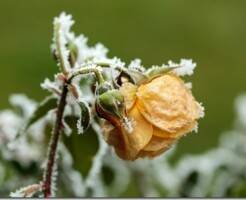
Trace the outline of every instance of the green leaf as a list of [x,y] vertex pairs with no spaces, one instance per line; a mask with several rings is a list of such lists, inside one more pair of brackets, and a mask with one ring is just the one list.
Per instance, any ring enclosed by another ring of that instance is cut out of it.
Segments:
[[43,100],[34,112],[31,117],[28,121],[24,129],[25,130],[29,128],[32,124],[36,122],[41,118],[45,116],[48,112],[49,111],[57,107],[57,98],[53,97],[54,96],[51,96],[47,97],[44,101]]
[[149,79],[152,79],[159,76],[167,73],[179,67],[172,67],[164,66],[160,66],[162,67],[157,67],[152,69],[148,71],[147,75]]

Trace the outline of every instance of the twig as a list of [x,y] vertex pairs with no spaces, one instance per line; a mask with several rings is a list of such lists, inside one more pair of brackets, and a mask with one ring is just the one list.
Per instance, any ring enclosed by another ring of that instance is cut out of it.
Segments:
[[48,158],[46,166],[46,169],[44,173],[43,180],[43,187],[44,197],[47,198],[51,197],[52,195],[52,179],[56,160],[57,148],[58,143],[60,134],[61,134],[62,124],[62,120],[64,111],[66,104],[66,98],[68,91],[68,87],[66,83],[65,82],[63,88],[62,92],[58,106],[56,119],[55,126],[53,130],[52,135],[50,141],[48,152]]

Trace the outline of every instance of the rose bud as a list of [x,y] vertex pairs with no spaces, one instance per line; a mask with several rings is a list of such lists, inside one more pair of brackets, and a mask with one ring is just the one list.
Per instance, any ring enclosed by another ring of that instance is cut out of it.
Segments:
[[154,157],[166,151],[180,138],[193,130],[197,128],[197,120],[203,116],[203,108],[194,98],[191,92],[180,77],[171,72],[167,72],[166,74],[154,77],[137,85],[129,82],[123,82],[119,89],[124,99],[124,107],[126,116],[124,121],[119,117],[114,116],[101,111],[101,116],[107,120],[104,124],[104,137],[107,143],[113,146],[118,156],[125,160],[134,160],[140,157]]

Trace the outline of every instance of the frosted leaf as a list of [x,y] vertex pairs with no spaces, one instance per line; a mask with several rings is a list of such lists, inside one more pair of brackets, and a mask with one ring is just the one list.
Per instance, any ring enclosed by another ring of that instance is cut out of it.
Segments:
[[43,119],[41,119],[34,124],[29,128],[28,135],[32,138],[34,142],[38,142],[39,143],[43,142],[45,134],[44,135],[47,123],[49,123],[47,119],[46,118],[45,116]]
[[79,88],[78,84],[74,84],[74,81],[72,85],[71,83],[68,88],[69,89],[69,93],[74,96],[75,99],[80,99],[82,95],[81,92],[80,88]]
[[10,160],[17,160],[20,164],[24,166],[28,166],[30,162],[34,161],[38,161],[42,155],[42,148],[36,144],[34,143],[29,143],[26,138],[22,137],[21,137],[16,140],[12,141],[9,143],[8,143],[6,151],[3,152],[5,159]]
[[111,184],[108,186],[105,185],[107,191],[110,196],[110,194],[119,195],[126,190],[130,182],[130,177],[131,175],[128,167],[127,167],[125,162],[121,160],[113,153],[109,154],[110,153],[106,154],[104,160],[103,158],[104,166],[110,167],[109,168],[113,171],[114,175],[114,178]]
[[68,170],[68,176],[70,180],[71,188],[77,197],[80,197],[85,195],[84,186],[85,188],[84,184],[83,179],[81,175],[78,171],[74,170],[70,170],[69,172]]
[[136,70],[142,72],[146,71],[145,70],[145,69],[141,64],[141,60],[139,59],[136,59],[132,60],[128,67],[130,69]]
[[[167,173],[171,172],[164,168],[165,167],[165,163],[160,159],[155,159],[151,160],[147,159],[140,159],[133,162],[127,162],[128,167],[131,169],[133,176],[134,174],[133,179],[136,180],[136,181],[143,197],[160,197],[159,193],[154,186],[154,184],[157,181],[155,175],[156,174],[158,173],[158,176],[163,179],[166,177],[166,173]],[[157,168],[158,165],[162,166],[160,167],[162,168]],[[169,180],[170,184],[172,183],[172,180]],[[161,173],[160,175],[159,173],[160,171]],[[169,177],[170,179],[170,175],[169,174]],[[157,172],[158,169],[159,171]],[[165,171],[162,170],[167,170]]]
[[[73,41],[76,46],[78,47],[79,51],[83,49],[84,49],[88,48],[87,44],[88,38],[86,37],[82,34],[80,35],[73,40],[75,41]],[[80,56],[80,53],[79,54]]]
[[120,60],[120,59],[116,57],[115,56],[112,60],[111,66],[113,69],[118,68],[120,69],[125,67],[125,63]]
[[65,33],[69,33],[71,27],[74,23],[73,19],[72,21],[72,16],[70,15],[68,15],[64,12],[62,12],[59,17],[55,17],[54,20],[54,22],[53,22],[55,26],[58,25],[62,26],[61,27],[60,30]]
[[41,88],[50,92],[54,93],[58,95],[61,93],[60,84],[56,83],[58,82],[53,82],[51,81],[47,78],[46,78],[43,83],[40,84]]
[[70,136],[72,132],[72,130],[69,126],[65,121],[65,120],[62,121],[64,133],[67,135],[65,136]]
[[83,134],[84,132],[83,126],[81,124],[81,120],[79,119],[78,118],[77,122],[76,126],[77,125],[78,134]]
[[196,63],[194,63],[193,64],[192,59],[181,59],[180,63],[178,64],[171,61],[168,62],[169,67],[174,68],[176,69],[172,70],[179,76],[192,75],[196,66]]
[[77,197],[85,196],[85,187],[83,178],[80,173],[73,168],[73,160],[72,156],[66,147],[62,142],[61,145],[59,147],[59,151],[61,155],[62,168],[64,169],[64,173],[65,173],[70,182],[69,186],[74,193]]
[[93,47],[88,47],[85,43],[82,47],[80,44],[80,48],[78,48],[79,55],[78,56],[78,61],[80,64],[93,62],[94,61],[102,61],[106,59],[107,57],[108,48],[104,47],[100,42]]
[[53,40],[54,44],[52,45],[52,49],[53,47],[57,56],[58,56],[60,68],[61,67],[65,69],[61,69],[62,71],[65,70],[65,72],[69,72],[71,69],[68,59],[69,55],[69,51],[67,50],[66,46],[68,42],[68,38],[71,37],[70,29],[74,22],[71,15],[68,15],[64,12],[62,12],[59,17],[55,17],[54,20],[53,25],[54,23],[54,36]]
[[22,109],[22,110],[24,117],[30,117],[30,116],[36,108],[37,104],[36,102],[28,98],[26,95],[22,94],[12,94],[9,99],[9,103],[10,101],[11,105],[16,106]]
[[5,110],[5,111],[0,112],[0,144],[6,142],[13,141],[17,134],[17,132],[23,121],[21,118],[16,115],[13,111],[9,110]]
[[90,49],[93,51],[91,52],[94,57],[100,59],[106,58],[108,51],[108,50],[103,44],[99,43],[97,43],[94,48]]
[[101,170],[103,162],[103,159],[106,154],[108,147],[102,137],[102,132],[101,128],[96,122],[92,122],[92,127],[95,131],[97,134],[99,141],[99,149],[97,153],[93,159],[93,163],[91,168],[85,181],[85,185],[87,189],[88,188],[93,189],[94,193],[100,190],[101,192],[102,190],[101,188],[102,186],[99,181],[100,180],[99,177]]
[[[217,148],[219,149],[212,150],[205,154],[196,156],[186,156],[180,160],[175,171],[176,175],[179,180],[181,180],[179,183],[179,187],[182,188],[183,184],[182,180],[186,180],[187,176],[194,172],[198,173],[198,179],[196,183],[190,192],[189,196],[205,196],[207,191],[209,191],[209,187],[210,188],[214,177],[214,173],[216,169],[217,169],[221,166],[227,166],[235,170],[238,170],[244,161],[238,158],[231,152],[225,149]],[[237,166],[235,166],[235,163],[237,163]]]
[[41,191],[41,185],[39,184],[35,184],[33,185],[29,185],[31,186],[24,187],[14,192],[12,192],[10,193],[10,197],[15,198],[31,197],[33,197],[34,194],[40,191]]

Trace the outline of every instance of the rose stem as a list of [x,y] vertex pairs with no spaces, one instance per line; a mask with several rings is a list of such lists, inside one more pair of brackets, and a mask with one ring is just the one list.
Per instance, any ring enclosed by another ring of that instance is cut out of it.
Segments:
[[47,198],[51,197],[52,193],[52,178],[54,170],[54,167],[56,163],[57,146],[58,146],[59,137],[61,133],[62,127],[62,120],[64,111],[66,104],[66,97],[68,92],[67,83],[64,83],[61,96],[59,101],[56,116],[56,120],[54,128],[52,132],[52,136],[51,136],[49,145],[48,154],[48,158],[46,166],[46,170],[44,171],[43,182],[43,187],[44,197]]

